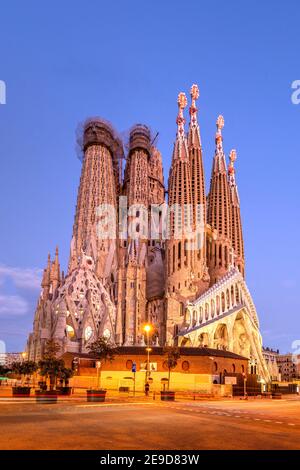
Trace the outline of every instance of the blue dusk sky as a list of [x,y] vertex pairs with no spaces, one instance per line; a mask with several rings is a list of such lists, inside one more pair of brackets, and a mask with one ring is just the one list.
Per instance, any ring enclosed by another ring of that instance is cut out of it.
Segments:
[[79,123],[91,116],[102,116],[111,122],[123,136],[134,123],[143,122],[159,133],[158,146],[162,153],[166,178],[169,170],[176,128],[177,94],[181,91],[188,93],[191,85],[196,82],[200,87],[199,116],[208,189],[213,154],[216,116],[221,113],[225,117],[224,144],[226,155],[233,148],[237,149],[237,177],[241,202],[246,254],[246,278],[259,315],[264,344],[284,352],[292,350],[292,342],[300,338],[299,180],[300,164],[300,105],[292,104],[292,82],[300,78],[300,53],[299,32],[300,2],[296,0],[280,1],[202,1],[82,0],[41,2],[8,0],[0,3],[0,79],[6,83],[6,104],[0,104],[0,340],[5,342],[8,351],[24,350],[27,335],[31,329],[35,306],[39,294],[40,274],[45,265],[48,251],[53,255],[55,246],[59,245],[61,265],[66,270],[81,166],[75,147],[75,131]]

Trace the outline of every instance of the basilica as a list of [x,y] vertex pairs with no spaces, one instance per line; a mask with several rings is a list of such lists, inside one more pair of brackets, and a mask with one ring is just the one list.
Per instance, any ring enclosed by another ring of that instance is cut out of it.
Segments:
[[[53,259],[49,256],[44,271],[31,334],[27,343],[28,358],[35,361],[41,358],[47,340],[53,339],[61,346],[61,353],[86,353],[90,343],[102,335],[118,346],[145,346],[146,340],[153,346],[177,345],[182,347],[209,348],[229,351],[248,358],[251,370],[267,382],[271,379],[262,354],[262,341],[256,309],[245,280],[245,260],[241,217],[235,165],[237,154],[235,150],[231,150],[227,161],[223,145],[224,118],[220,116],[216,120],[215,151],[213,158],[209,191],[206,193],[201,139],[198,118],[197,101],[200,93],[196,84],[190,90],[189,118],[187,127],[185,115],[188,101],[184,92],[178,95],[177,129],[167,186],[164,182],[162,157],[147,126],[138,123],[131,129],[128,145],[124,144],[111,124],[100,118],[88,119],[84,124],[81,137],[82,167],[70,249],[69,265],[66,274],[61,271],[58,248]],[[146,339],[144,328],[145,324],[151,325],[150,335]]]

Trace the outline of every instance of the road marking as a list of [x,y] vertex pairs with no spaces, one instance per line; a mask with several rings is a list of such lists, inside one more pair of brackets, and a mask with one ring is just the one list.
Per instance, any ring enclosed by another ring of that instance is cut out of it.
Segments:
[[138,405],[155,405],[155,403],[145,402],[137,402],[133,403],[104,403],[90,404],[76,405],[76,407],[81,407],[85,408],[94,407],[100,407],[119,406]]
[[288,423],[289,426],[295,426],[295,424],[293,423]]

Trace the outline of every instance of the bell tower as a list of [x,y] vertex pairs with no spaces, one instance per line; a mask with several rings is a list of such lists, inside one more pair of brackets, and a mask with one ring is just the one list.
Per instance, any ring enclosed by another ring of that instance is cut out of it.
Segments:
[[230,264],[231,240],[231,210],[229,184],[228,183],[226,162],[223,147],[223,141],[222,130],[224,126],[224,120],[223,116],[219,116],[217,120],[217,130],[215,140],[216,144],[215,155],[214,157],[208,199],[208,223],[212,230],[212,235],[208,238],[207,245],[207,255],[210,278],[210,285],[215,284],[219,279],[225,275],[229,268]]

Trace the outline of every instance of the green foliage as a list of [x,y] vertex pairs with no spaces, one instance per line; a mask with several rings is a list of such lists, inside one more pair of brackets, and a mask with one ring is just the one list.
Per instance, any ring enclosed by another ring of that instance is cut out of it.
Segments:
[[178,361],[180,358],[180,352],[178,347],[172,346],[167,346],[166,348],[165,346],[163,353],[166,358],[166,361],[168,369],[168,390],[170,386],[170,382],[171,370],[174,369],[177,365]]
[[11,369],[6,367],[5,365],[4,367],[1,363],[0,365],[0,376],[5,377],[10,371],[11,373]]
[[93,356],[100,361],[104,361],[104,362],[108,361],[112,362],[114,359],[116,350],[115,349],[111,343],[104,337],[100,337],[95,341],[88,346],[88,349],[92,356]]
[[74,373],[72,369],[63,367],[64,368],[59,371],[58,376],[61,379],[65,381],[66,380],[68,380],[73,377]]
[[40,360],[38,366],[39,364],[40,375],[50,379],[50,390],[54,390],[53,389],[56,383],[56,380],[60,373],[65,369],[65,365],[63,360],[61,359],[57,359],[54,357],[49,357],[49,356],[41,361]]
[[38,370],[38,368],[37,364],[33,361],[24,361],[20,362],[16,361],[12,363],[11,369],[13,373],[18,374],[23,376],[30,375],[31,375]]
[[52,358],[48,359],[44,359],[40,361],[39,360],[39,365],[40,375],[43,376],[48,377],[52,375],[59,376],[59,375],[64,368],[64,361],[61,359]]
[[[116,350],[112,344],[110,343],[108,339],[104,337],[100,337],[95,341],[88,346],[88,349],[93,357],[101,362],[103,361],[105,362],[110,361],[111,363],[114,359]],[[97,388],[100,388],[101,384],[101,364],[99,369],[97,367]]]
[[177,365],[178,361],[180,358],[180,352],[178,348],[173,346],[168,346],[164,348],[164,356],[166,356],[166,362],[169,370],[172,369],[174,369]]
[[60,350],[60,345],[54,340],[48,340],[45,344],[44,354],[43,355],[43,359],[48,360],[46,359],[51,359],[56,358],[57,354]]

